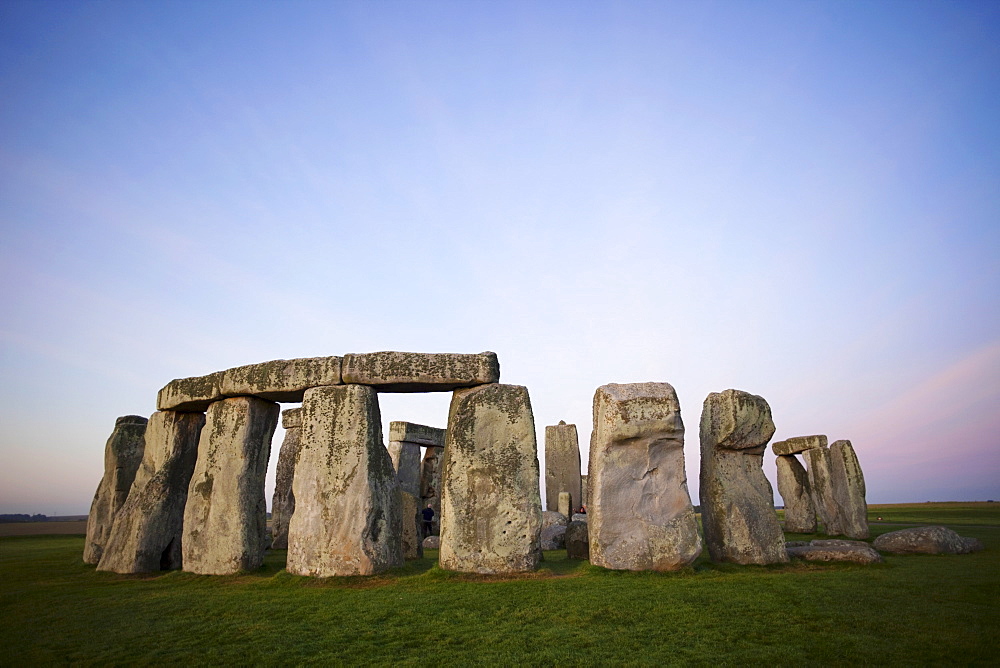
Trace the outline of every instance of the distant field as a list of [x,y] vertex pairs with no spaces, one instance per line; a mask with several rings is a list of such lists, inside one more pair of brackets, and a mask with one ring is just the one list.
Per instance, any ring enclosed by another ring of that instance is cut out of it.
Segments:
[[0,523],[0,537],[9,536],[44,535],[86,534],[86,520],[81,521],[55,522],[24,522]]
[[[612,572],[566,558],[565,551],[548,552],[540,573],[508,578],[461,575],[438,570],[435,551],[390,573],[373,577],[314,579],[289,575],[284,569],[285,551],[269,552],[262,570],[234,576],[200,576],[177,572],[132,577],[101,573],[82,563],[82,536],[27,536],[0,538],[0,665],[82,664],[203,664],[462,665],[646,665],[697,664],[840,665],[995,665],[1000,652],[1000,527],[971,526],[982,520],[976,513],[955,525],[961,534],[982,539],[988,550],[961,556],[888,556],[881,566],[794,563],[765,568],[712,564],[704,554],[691,569],[671,574]],[[876,535],[899,527],[874,524]]]
[[882,522],[936,524],[1000,526],[1000,503],[972,502],[934,502],[914,504],[883,504],[869,505],[869,521],[876,522],[880,516]]

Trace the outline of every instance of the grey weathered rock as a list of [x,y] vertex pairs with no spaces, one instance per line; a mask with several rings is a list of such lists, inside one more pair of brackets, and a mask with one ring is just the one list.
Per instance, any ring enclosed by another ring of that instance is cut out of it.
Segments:
[[203,376],[173,380],[160,390],[156,406],[161,410],[205,411],[209,404],[224,397],[241,396],[253,396],[277,402],[301,402],[305,390],[311,387],[341,384],[341,357],[317,357],[286,360],[276,360],[237,367]]
[[542,550],[556,550],[565,548],[565,534],[567,529],[567,525],[554,525],[544,528],[540,532],[540,546]]
[[590,561],[596,565],[611,569],[668,571],[682,568],[693,562],[701,552],[702,547],[686,481],[683,450],[684,428],[674,387],[666,383],[606,384],[595,391],[589,466],[589,491]]
[[772,450],[775,455],[780,456],[788,456],[800,453],[810,449],[819,448],[826,448],[828,443],[826,435],[811,435],[807,436],[792,437],[783,441],[778,441],[772,444]]
[[858,539],[868,538],[870,534],[868,526],[865,482],[859,462],[851,442],[847,440],[839,440],[830,445],[830,457],[831,489],[839,512],[841,533],[849,538]]
[[254,570],[262,566],[265,548],[266,506],[264,487],[271,442],[280,412],[279,404],[254,397],[234,397],[221,400],[209,406],[199,445],[197,462],[190,482],[184,516],[183,541],[183,567],[186,572],[219,575]]
[[446,430],[404,421],[392,421],[390,425],[389,441],[394,441],[414,443],[426,447],[443,447],[445,442]]
[[564,538],[568,558],[573,559],[589,560],[588,523],[574,520],[568,524]]
[[581,521],[585,523],[588,521],[588,515],[583,513],[575,513],[570,517],[570,521]]
[[285,430],[285,435],[280,449],[276,468],[275,487],[272,499],[272,536],[271,549],[287,549],[288,525],[295,508],[295,500],[292,486],[295,468],[301,441],[301,408],[295,408],[282,411],[282,424]]
[[420,446],[415,443],[400,441],[390,441],[388,450],[400,487],[401,491],[411,494],[419,498],[420,492],[421,460]]
[[421,510],[419,498],[409,492],[401,491],[401,506],[402,528],[401,534],[402,550],[404,560],[421,559],[423,555],[420,511]]
[[368,575],[403,565],[401,495],[391,460],[382,442],[381,421],[376,392],[372,388],[356,385],[315,387],[306,391],[302,406],[302,439],[293,485],[297,505],[289,526],[287,569],[289,573],[314,576]]
[[882,563],[883,559],[876,550],[863,541],[843,540],[813,540],[803,545],[799,544],[785,543],[788,556],[792,558],[799,558],[809,561],[820,561],[824,562],[843,561],[864,564]]
[[795,533],[814,533],[816,529],[816,515],[809,487],[808,476],[806,470],[794,455],[777,456],[777,483],[779,492],[783,500],[785,521],[784,526],[785,531]]
[[548,510],[542,512],[541,530],[554,526],[560,526],[564,527],[568,525],[569,521],[568,517],[557,511],[546,511]]
[[438,536],[440,532],[441,508],[441,469],[444,447],[427,446],[421,466],[420,496],[424,507],[430,505],[434,512],[434,517],[432,521],[432,533]]
[[181,545],[183,518],[189,483],[195,464],[200,433],[205,422],[204,413],[162,411],[153,414],[146,427],[144,454],[127,499],[116,515],[112,528],[97,570],[124,573],[140,573],[181,567]]
[[143,456],[145,431],[148,420],[142,416],[129,416],[118,417],[113,432],[107,441],[104,454],[104,473],[94,496],[88,518],[83,559],[84,563],[95,564],[99,562],[112,528],[114,517],[125,502]]
[[422,543],[422,547],[425,549],[440,549],[440,536],[432,535],[425,538]]
[[729,389],[719,393],[711,393],[704,402],[700,427],[701,456],[700,491],[703,530],[712,560],[748,564],[768,564],[788,561],[783,534],[773,505],[773,491],[762,470],[763,452],[774,431],[769,405],[762,397],[737,390]]
[[581,464],[577,430],[576,425],[560,421],[559,425],[545,426],[545,475],[546,509],[564,512],[558,508],[559,493],[565,492],[570,495],[571,503],[581,503]]
[[843,534],[841,514],[834,491],[833,475],[831,469],[832,465],[829,448],[822,447],[805,450],[802,454],[806,464],[810,490],[815,508],[826,534],[831,536]]
[[558,497],[557,512],[559,512],[567,517],[573,514],[573,509],[572,498],[569,492],[560,492]]
[[585,508],[589,505],[589,496],[588,489],[589,479],[588,475],[581,475],[581,498],[580,505]]
[[440,567],[449,570],[480,573],[516,573],[536,570],[541,556],[540,546],[541,504],[539,486],[539,469],[533,417],[527,389],[520,386],[491,384],[454,392],[449,413],[448,432],[444,451]]
[[373,386],[382,392],[415,392],[442,391],[499,382],[499,363],[495,353],[463,354],[440,353],[435,354],[384,351],[374,353],[345,355],[343,365],[343,382]]
[[943,526],[928,526],[899,530],[883,534],[874,539],[872,546],[878,550],[898,554],[963,554],[984,549],[982,544],[978,539],[962,537],[954,531]]

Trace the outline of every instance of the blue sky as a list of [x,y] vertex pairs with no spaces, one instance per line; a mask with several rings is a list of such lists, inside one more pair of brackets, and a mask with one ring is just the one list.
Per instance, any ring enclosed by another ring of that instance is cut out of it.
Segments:
[[[103,445],[118,415],[152,413],[157,390],[169,380],[263,360],[384,350],[498,352],[504,381],[529,387],[540,439],[547,423],[576,422],[586,460],[594,389],[607,382],[666,381],[677,388],[687,428],[687,477],[697,499],[698,420],[705,395],[732,387],[763,395],[772,406],[778,439],[815,432],[852,440],[867,475],[869,502],[1000,499],[1000,40],[1000,6],[993,2],[416,3],[18,2],[0,4],[0,375],[0,512],[85,513],[102,473]],[[445,426],[449,395],[382,395],[382,417]]]

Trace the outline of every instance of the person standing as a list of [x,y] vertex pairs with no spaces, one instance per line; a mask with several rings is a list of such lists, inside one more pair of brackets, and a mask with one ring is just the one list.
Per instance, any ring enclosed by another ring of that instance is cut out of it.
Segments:
[[435,514],[432,505],[428,504],[426,508],[421,511],[423,524],[423,536],[426,537],[431,535],[433,529],[432,522]]

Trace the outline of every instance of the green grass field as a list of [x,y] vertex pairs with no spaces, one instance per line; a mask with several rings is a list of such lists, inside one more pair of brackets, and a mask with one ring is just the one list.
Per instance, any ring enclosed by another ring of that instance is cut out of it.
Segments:
[[[673,574],[612,572],[567,559],[564,552],[547,552],[543,571],[519,579],[466,576],[438,570],[433,553],[390,574],[366,578],[311,579],[285,573],[283,551],[271,552],[262,570],[238,576],[199,576],[178,572],[135,577],[100,573],[81,562],[82,536],[25,536],[0,539],[0,665],[62,664],[227,664],[576,665],[751,664],[804,665],[996,665],[1000,653],[1000,516],[984,504],[917,504],[893,507],[890,519],[956,517],[948,522],[962,534],[980,538],[988,549],[972,555],[887,557],[884,566],[797,563],[770,567],[713,565],[704,554],[692,569]],[[900,527],[874,524],[874,535]],[[885,506],[872,510],[886,518]]]

